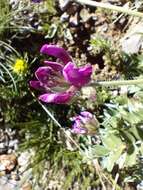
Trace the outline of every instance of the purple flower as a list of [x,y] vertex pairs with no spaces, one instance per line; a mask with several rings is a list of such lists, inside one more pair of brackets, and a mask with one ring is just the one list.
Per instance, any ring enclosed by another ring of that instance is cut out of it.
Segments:
[[44,0],[32,0],[32,2],[37,3],[39,3]]
[[50,103],[65,104],[70,102],[73,97],[80,88],[85,85],[90,81],[92,72],[92,66],[89,64],[85,66],[78,68],[76,67],[67,51],[66,51],[62,48],[55,45],[50,45],[44,44],[46,45],[43,45],[40,51],[41,53],[56,57],[58,61],[59,62],[48,61],[44,61],[45,66],[39,67],[35,73],[36,79],[38,80],[30,81],[30,85],[34,88],[39,90],[43,92],[42,93],[39,97],[40,100],[44,102]]
[[76,134],[88,134],[93,135],[95,134],[97,129],[99,125],[98,121],[97,120],[94,115],[87,111],[83,111],[85,112],[80,112],[80,115],[75,116],[77,117],[72,118],[72,120],[74,123],[72,126],[72,127],[71,131]]

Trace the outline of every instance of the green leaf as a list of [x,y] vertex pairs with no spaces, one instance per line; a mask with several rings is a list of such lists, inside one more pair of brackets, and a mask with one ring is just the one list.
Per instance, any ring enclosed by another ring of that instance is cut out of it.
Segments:
[[115,150],[110,153],[108,159],[107,157],[107,162],[106,165],[107,163],[106,167],[109,172],[111,172],[114,166],[114,165],[117,161],[121,155],[123,150],[124,150],[125,146],[123,145],[124,144],[120,145],[120,147],[117,147],[119,148]]
[[136,126],[132,126],[129,130],[135,137],[137,140],[143,140],[143,130],[140,128]]
[[134,141],[136,141],[134,136],[127,130],[126,131],[124,130],[119,132],[121,133],[121,134],[124,139],[125,142],[131,144],[136,142]]
[[136,164],[136,161],[138,152],[138,148],[136,147],[131,146],[128,151],[127,154],[125,164],[126,166],[130,167]]
[[113,149],[118,148],[118,146],[122,144],[122,142],[120,138],[121,137],[119,137],[112,133],[107,133],[109,134],[106,134],[102,136],[101,137],[103,144],[108,150],[115,150]]
[[53,24],[49,27],[48,33],[45,37],[45,39],[49,38],[50,39],[54,37],[57,31],[57,27],[58,29],[57,25]]
[[110,151],[108,151],[110,150],[101,145],[94,145],[92,148],[92,155],[96,157],[102,157],[108,155]]
[[51,0],[47,0],[46,2],[47,8],[49,13],[55,14],[56,13],[55,6],[55,1]]
[[140,152],[143,156],[143,143],[142,143],[139,149]]

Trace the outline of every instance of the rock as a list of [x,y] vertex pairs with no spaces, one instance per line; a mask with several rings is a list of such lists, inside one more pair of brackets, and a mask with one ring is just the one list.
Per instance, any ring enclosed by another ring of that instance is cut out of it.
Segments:
[[85,99],[90,99],[92,101],[96,101],[96,91],[94,87],[83,87],[81,91],[82,93],[82,98]]
[[5,144],[4,143],[0,143],[0,149],[1,149],[5,148]]
[[14,169],[15,165],[16,167],[17,161],[16,156],[13,154],[8,154],[10,155],[3,154],[5,155],[0,155],[0,161],[1,169],[2,167],[4,171],[5,170],[9,172]]
[[67,8],[70,2],[70,0],[59,0],[59,6],[62,11],[65,11]]
[[18,140],[16,139],[14,140],[10,140],[9,143],[9,147],[14,147],[17,143],[18,145]]
[[63,22],[68,21],[69,17],[69,15],[65,12],[61,15],[60,20]]
[[22,152],[20,156],[18,158],[18,164],[19,166],[23,166],[27,164],[30,157],[30,156],[29,152]]
[[14,150],[18,150],[18,144],[15,144],[14,146]]
[[0,171],[0,177],[7,175],[6,174],[6,172],[4,171]]
[[10,148],[9,150],[8,148],[7,154],[12,154],[13,152],[14,151]]
[[141,1],[135,1],[135,5],[136,9],[138,9],[140,12],[143,8],[143,2]]
[[27,182],[27,184],[26,182],[20,190],[32,190],[32,186],[31,183]]
[[30,153],[26,151],[24,152],[22,152],[20,156],[18,158],[18,164],[20,167],[19,168],[20,173],[21,172],[25,171],[28,165],[28,164],[30,157]]
[[122,38],[120,44],[121,42],[122,49],[125,53],[129,54],[133,54],[138,53],[140,49],[143,45],[143,37],[142,33],[143,29],[143,23],[138,23],[140,24],[133,25],[130,29],[128,33],[123,37],[125,38]]
[[9,141],[9,137],[7,133],[5,132],[3,132],[5,131],[1,129],[0,132],[0,154],[3,154],[7,152],[8,148]]
[[141,183],[137,185],[137,190],[143,190],[143,181],[141,181]]
[[8,147],[5,147],[1,149],[0,147],[0,154],[4,154],[7,153],[8,149]]
[[5,171],[5,166],[2,164],[0,164],[0,171]]
[[1,176],[3,177],[0,177],[0,190],[15,190],[17,185],[17,181],[13,180],[7,180],[9,179],[5,176]]
[[16,173],[15,171],[11,173],[11,179],[16,181],[20,180],[20,178],[18,174],[17,175],[17,171]]
[[72,27],[75,27],[79,25],[78,16],[77,12],[75,15],[70,17],[69,22]]
[[92,13],[91,15],[88,10],[84,8],[84,10],[83,8],[80,12],[80,16],[82,20],[82,22],[86,22],[92,17]]
[[9,2],[12,7],[12,8],[16,8],[19,1],[20,0],[10,0]]

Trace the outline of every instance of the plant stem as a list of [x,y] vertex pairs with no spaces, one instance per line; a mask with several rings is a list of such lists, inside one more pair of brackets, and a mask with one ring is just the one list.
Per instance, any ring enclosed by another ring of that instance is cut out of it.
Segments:
[[98,86],[96,85],[101,86],[115,86],[130,85],[134,85],[143,84],[143,79],[137,79],[133,80],[123,80],[109,81],[99,81],[90,83],[88,86]]
[[82,151],[80,147],[72,138],[65,130],[61,125],[55,118],[47,108],[39,101],[38,102],[42,107],[45,111],[51,118],[55,123],[56,125],[60,127],[61,131],[62,129],[63,131],[70,140],[72,142],[73,142],[76,147],[81,151]]
[[106,190],[106,187],[102,178],[102,175],[103,171],[102,173],[101,168],[97,159],[93,159],[92,161],[98,175],[101,183],[102,187],[103,190]]
[[[47,108],[47,107],[42,104],[39,100],[37,100],[40,105],[41,105],[43,109],[55,123],[64,133],[67,137],[77,148],[81,153],[85,153],[84,152],[76,142],[67,132],[55,118]],[[32,95],[36,98],[34,94],[32,92]]]
[[119,6],[108,4],[110,3],[106,3],[98,2],[90,0],[74,0],[74,1],[79,3],[84,4],[95,7],[98,7],[111,10],[114,11],[115,11],[127,14],[132,16],[141,17],[143,18],[143,13],[129,9],[128,9],[124,7]]
[[116,173],[114,184],[112,190],[116,190],[116,186],[119,178],[119,173]]

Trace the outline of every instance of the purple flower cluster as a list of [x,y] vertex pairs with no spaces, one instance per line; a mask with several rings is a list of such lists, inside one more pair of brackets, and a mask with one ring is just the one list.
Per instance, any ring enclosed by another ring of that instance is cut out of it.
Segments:
[[92,113],[91,113],[87,111],[80,112],[80,115],[75,116],[77,117],[72,118],[72,120],[74,123],[72,126],[71,132],[77,134],[86,134],[93,135],[95,134],[97,129],[99,125],[98,121],[97,120]]
[[52,56],[53,56],[58,59],[57,60],[56,62],[50,61],[44,61],[45,66],[39,67],[35,73],[36,78],[37,80],[30,81],[30,85],[34,88],[38,90],[42,91],[42,93],[39,97],[40,100],[47,103],[66,104],[70,102],[73,97],[80,88],[88,83],[91,79],[92,70],[92,66],[89,64],[86,65],[78,68],[76,67],[67,51],[66,51],[62,48],[55,45],[50,45],[46,44],[44,45],[43,45],[40,51],[41,53],[46,54]]

